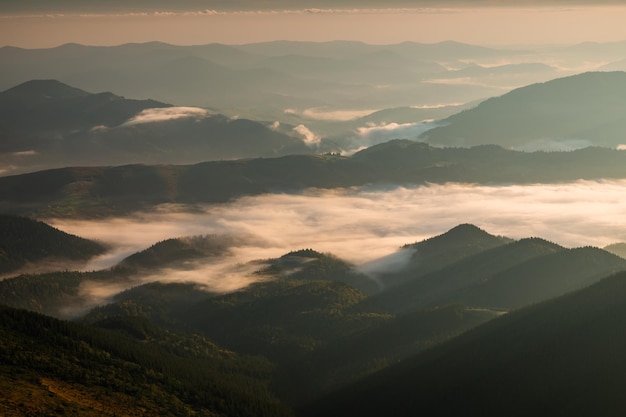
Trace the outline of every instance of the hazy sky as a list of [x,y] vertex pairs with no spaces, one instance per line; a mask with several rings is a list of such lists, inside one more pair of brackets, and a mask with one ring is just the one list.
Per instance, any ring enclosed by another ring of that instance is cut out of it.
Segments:
[[175,44],[200,44],[216,42],[234,44],[276,40],[304,40],[308,41],[355,40],[379,44],[412,41],[431,43],[446,40],[488,45],[563,44],[591,41],[613,41],[626,40],[626,5],[621,1],[594,2],[589,5],[579,1],[514,2],[510,1],[436,1],[432,0],[396,1],[291,1],[181,0],[177,1],[117,0],[87,2],[70,0],[32,0],[28,1],[0,0],[0,44],[27,47],[49,47],[71,42],[94,45],[113,45],[130,42],[162,41]]

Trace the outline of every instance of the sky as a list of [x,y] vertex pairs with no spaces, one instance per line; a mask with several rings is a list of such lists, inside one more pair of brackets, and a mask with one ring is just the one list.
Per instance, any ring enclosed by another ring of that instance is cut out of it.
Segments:
[[386,44],[410,41],[429,43],[451,40],[484,45],[527,45],[544,44],[558,45],[592,41],[602,42],[626,40],[626,1],[589,2],[556,0],[516,2],[508,0],[440,1],[431,0],[391,1],[370,0],[354,1],[259,0],[255,1],[219,0],[182,0],[176,1],[118,0],[82,2],[71,0],[0,0],[0,47],[8,45],[29,48],[53,47],[66,43],[77,43],[91,45],[116,45],[132,42],[160,41],[180,45],[215,43],[238,44],[278,40],[320,41],[355,40],[376,44]]

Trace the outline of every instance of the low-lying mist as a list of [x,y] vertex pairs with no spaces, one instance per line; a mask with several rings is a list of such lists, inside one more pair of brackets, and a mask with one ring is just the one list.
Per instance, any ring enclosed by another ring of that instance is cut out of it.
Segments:
[[115,294],[126,288],[154,281],[199,283],[210,291],[220,292],[235,290],[263,278],[254,272],[264,268],[257,260],[279,257],[293,250],[308,248],[331,253],[355,264],[361,272],[374,274],[395,269],[408,261],[410,253],[400,250],[401,246],[443,233],[461,223],[472,223],[493,234],[517,238],[538,236],[568,247],[591,245],[601,247],[614,242],[626,241],[626,201],[622,198],[626,190],[626,180],[616,181],[579,181],[574,183],[500,186],[484,186],[461,184],[431,185],[411,188],[401,187],[370,187],[328,190],[311,189],[299,194],[275,194],[241,198],[233,203],[195,207],[163,205],[152,212],[139,213],[127,218],[87,220],[49,219],[49,223],[63,231],[107,243],[113,248],[109,253],[92,261],[83,270],[97,270],[113,266],[131,254],[145,249],[160,241],[174,237],[205,235],[229,236],[229,243],[224,254],[143,272],[123,283],[83,282],[81,295],[90,301],[80,307],[80,311],[107,301]]

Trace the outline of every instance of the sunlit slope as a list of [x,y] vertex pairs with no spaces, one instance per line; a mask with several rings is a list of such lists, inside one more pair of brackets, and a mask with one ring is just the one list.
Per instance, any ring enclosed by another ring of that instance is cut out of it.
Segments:
[[621,387],[626,383],[623,356],[626,340],[622,331],[625,315],[626,274],[621,273],[575,293],[503,316],[431,351],[400,363],[390,369],[322,399],[303,409],[301,415],[348,415],[375,416],[387,414],[406,416],[421,412],[430,415],[500,415],[519,416],[538,413],[549,415],[595,415],[618,416],[625,412]]
[[199,416],[248,416],[252,414],[269,416],[290,415],[289,411],[270,393],[267,387],[272,365],[262,358],[246,358],[221,348],[199,336],[189,337],[163,331],[138,318],[110,320],[89,327],[61,321],[22,310],[0,307],[0,352],[3,359],[0,365],[0,411],[3,415],[170,416],[194,415]]
[[421,136],[432,144],[451,146],[474,146],[482,144],[496,144],[506,147],[525,149],[561,149],[566,150],[589,146],[617,147],[625,142],[624,135],[626,128],[622,110],[626,104],[626,72],[590,72],[523,87],[501,96],[486,100],[473,109],[456,114],[442,121],[442,125],[425,133]]

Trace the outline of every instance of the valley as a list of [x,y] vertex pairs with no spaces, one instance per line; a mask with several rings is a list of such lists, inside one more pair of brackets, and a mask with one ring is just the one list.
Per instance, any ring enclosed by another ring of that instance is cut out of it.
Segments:
[[[626,37],[612,24],[626,9],[615,2],[531,2],[523,6],[505,2],[430,1],[262,2],[200,0],[114,3],[42,2],[0,4],[0,26],[23,30],[21,39],[0,30],[0,414],[8,416],[145,416],[232,417],[410,416],[623,415],[626,284],[626,123]],[[586,37],[584,42],[561,42],[567,34]]]

